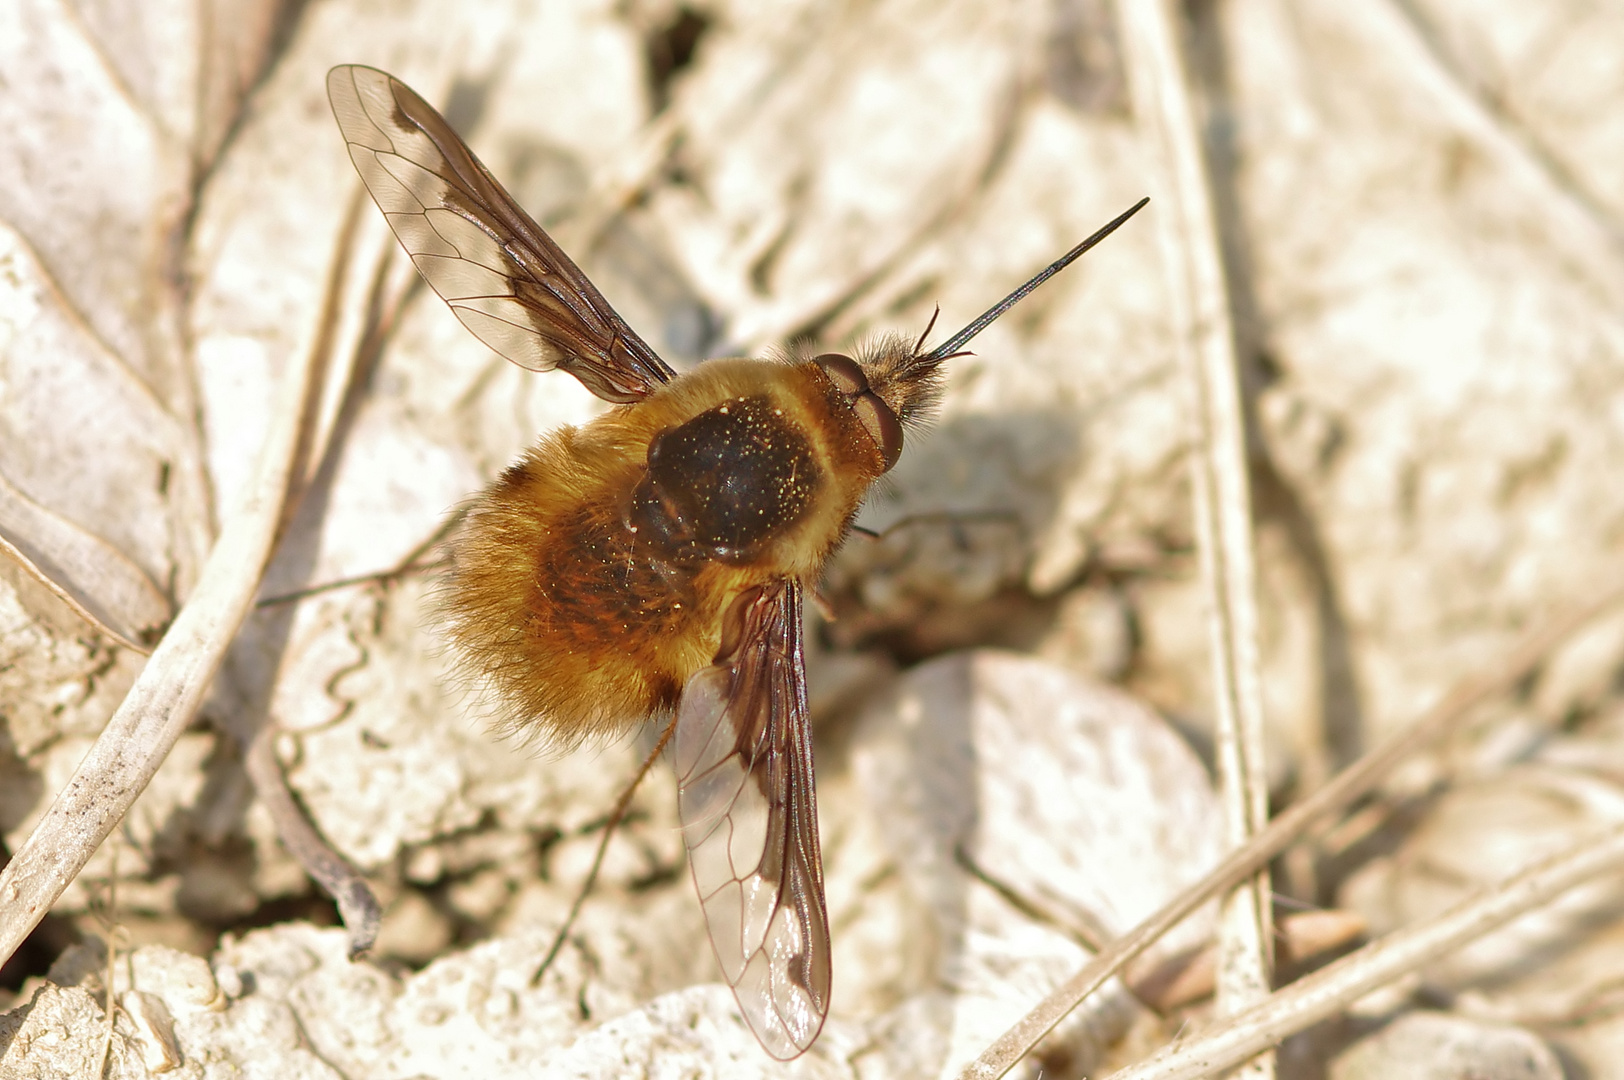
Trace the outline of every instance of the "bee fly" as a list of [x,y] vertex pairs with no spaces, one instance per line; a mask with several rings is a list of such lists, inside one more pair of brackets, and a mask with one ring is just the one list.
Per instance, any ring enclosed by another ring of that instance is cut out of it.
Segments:
[[509,360],[534,372],[560,368],[616,407],[589,424],[550,432],[481,494],[452,542],[442,604],[464,671],[499,694],[516,725],[537,726],[565,743],[624,731],[652,717],[673,717],[684,838],[715,956],[751,1029],[771,1056],[788,1060],[810,1048],[828,1012],[831,978],[802,642],[802,597],[848,532],[865,493],[900,457],[905,426],[926,416],[939,394],[939,366],[1005,310],[1107,235],[1145,204],[1142,200],[933,351],[899,337],[884,337],[853,357],[832,353],[786,360],[718,359],[680,377],[624,322],[574,263],[510,197],[439,114],[407,86],[371,67],[340,66],[328,75],[328,94],[355,168],[420,273],[476,337]]

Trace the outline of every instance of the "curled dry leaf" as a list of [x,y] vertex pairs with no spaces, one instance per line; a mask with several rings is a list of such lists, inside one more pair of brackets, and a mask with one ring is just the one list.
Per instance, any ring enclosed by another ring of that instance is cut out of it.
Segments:
[[232,5],[232,18],[216,21],[203,5],[154,4],[120,15],[94,7],[83,11],[25,1],[0,14],[0,62],[9,74],[0,113],[9,137],[0,153],[0,224],[4,232],[0,349],[8,369],[0,436],[10,480],[36,501],[111,543],[155,581],[183,595],[197,576],[211,536],[210,495],[193,424],[196,403],[180,333],[183,296],[173,265],[198,180],[209,165],[273,39],[276,2]]
[[110,544],[35,503],[0,475],[0,549],[70,606],[92,626],[126,646],[143,651],[159,635],[172,614],[168,600],[145,573]]
[[175,580],[175,516],[186,511],[168,477],[192,450],[181,426],[124,360],[94,336],[22,236],[0,225],[0,332],[0,370],[5,382],[4,410],[0,410],[0,452],[6,463],[3,536],[61,589],[123,636],[139,641],[143,630],[160,627],[167,620],[168,602],[152,583]]
[[[192,595],[212,543],[213,511],[196,429],[192,378],[179,330],[184,293],[173,270],[195,185],[224,131],[218,113],[210,124],[193,123],[206,85],[211,106],[232,114],[271,33],[266,5],[245,5],[232,32],[212,40],[200,9],[154,5],[127,19],[25,2],[0,12],[0,60],[7,72],[0,112],[10,136],[0,151],[0,454],[6,461],[5,544],[49,582],[49,589],[118,639],[146,643],[169,619],[171,598]],[[100,728],[138,665],[78,626],[47,617],[7,624],[7,729],[9,790],[39,799],[33,807],[8,806],[8,830],[57,793],[41,779],[65,774],[86,748],[75,736]],[[112,825],[104,808],[128,806],[174,740],[173,730],[153,742],[115,733],[113,750],[95,760],[118,767],[81,774],[75,791],[108,795],[107,804],[59,819],[60,829],[30,857],[22,844],[7,869],[9,906],[1,911],[7,957]],[[146,70],[135,56],[156,39],[185,49],[189,64]],[[61,680],[62,656],[78,646],[91,656],[75,684]],[[203,688],[183,675],[157,696],[171,704]],[[7,571],[6,605],[49,594],[12,585]],[[36,707],[50,717],[47,731],[27,731]]]

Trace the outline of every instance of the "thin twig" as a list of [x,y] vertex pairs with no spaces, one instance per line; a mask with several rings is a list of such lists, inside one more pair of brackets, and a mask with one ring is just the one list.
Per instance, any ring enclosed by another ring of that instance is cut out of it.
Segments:
[[618,801],[606,824],[590,870],[552,944],[530,981],[532,985],[538,984],[557,957],[587,897],[594,885],[604,859],[610,838],[627,811],[633,795],[674,734],[676,722],[674,717],[667,725],[655,746],[644,761]]
[[[349,938],[348,952],[352,960],[373,948],[381,925],[382,909],[364,876],[329,843],[292,792],[273,744],[278,728],[267,707],[265,714],[238,711],[224,725],[243,747],[245,767],[259,800],[271,817],[280,840],[310,876],[335,902]],[[357,184],[339,240],[345,255],[335,262],[327,284],[328,340],[337,341],[337,318],[357,319],[359,332],[346,355],[342,381],[335,380],[336,397],[321,436],[306,459],[301,489],[328,495],[331,476],[373,371],[413,285],[390,288],[395,244],[388,239],[365,287],[365,303],[351,306],[343,300],[361,219],[371,220],[368,201]],[[418,546],[395,568],[398,577],[460,519],[455,515]],[[275,645],[279,656],[286,640]],[[420,279],[408,270],[413,284]]]
[[[192,718],[253,602],[308,454],[330,342],[326,331],[286,371],[253,483],[246,488],[236,509],[230,514],[193,591],[115,713],[35,829],[0,874],[0,964],[16,951],[144,790]],[[344,260],[348,235],[341,240],[336,261]],[[333,318],[330,308],[323,316],[324,326]]]
[[1168,1047],[1144,1062],[1113,1074],[1110,1080],[1187,1080],[1214,1075],[1330,1015],[1373,990],[1471,942],[1520,915],[1539,908],[1564,893],[1596,877],[1624,869],[1624,825],[1616,825],[1598,835],[1528,869],[1509,880],[1476,893],[1434,919],[1396,931],[1275,993],[1261,1004],[1228,1019],[1196,1037]]
[[1559,614],[1478,675],[1463,680],[1412,725],[1396,733],[1332,779],[1315,794],[1280,814],[1245,847],[1232,853],[1218,867],[1105,949],[997,1040],[961,1073],[962,1080],[992,1080],[1007,1073],[1061,1020],[1123,966],[1210,899],[1242,881],[1291,844],[1315,821],[1347,806],[1386,777],[1396,765],[1455,730],[1476,706],[1515,687],[1560,643],[1595,617],[1624,601],[1624,585],[1614,584],[1592,601]]
[[[1254,551],[1246,432],[1238,358],[1214,199],[1199,122],[1179,41],[1181,8],[1167,0],[1134,0],[1119,7],[1121,37],[1138,121],[1157,165],[1149,177],[1160,208],[1157,217],[1170,296],[1173,334],[1193,390],[1193,448],[1189,456],[1197,545],[1207,594],[1219,779],[1229,846],[1240,847],[1267,823],[1267,794]],[[1217,1003],[1219,1014],[1236,1013],[1267,997],[1271,986],[1273,933],[1267,868],[1226,897],[1219,932]],[[1263,1079],[1275,1075],[1272,1054],[1250,1065],[1246,1075]]]
[[336,902],[342,922],[349,936],[348,953],[352,959],[373,948],[381,923],[382,909],[363,876],[326,842],[295,800],[274,749],[276,726],[267,721],[255,735],[245,751],[244,764],[256,794],[276,824],[277,837],[304,869]]

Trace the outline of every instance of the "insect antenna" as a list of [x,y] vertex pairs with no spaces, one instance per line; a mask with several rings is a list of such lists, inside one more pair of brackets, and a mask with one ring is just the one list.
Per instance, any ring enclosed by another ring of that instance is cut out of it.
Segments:
[[931,323],[910,349],[906,340],[893,337],[883,338],[857,358],[867,375],[870,387],[906,427],[927,417],[940,397],[942,389],[940,370],[943,362],[966,353],[963,346],[1010,308],[1113,232],[1148,203],[1148,198],[1140,201],[1041,271],[928,354],[920,352],[937,318],[933,313]]
[[953,357],[963,355],[963,346],[1009,309],[1113,232],[1147,204],[1149,198],[1142,198],[1139,202],[1101,228],[1001,300],[930,353],[917,357],[915,362],[933,366]]
[[912,350],[912,355],[918,356],[923,345],[933,329],[940,315],[940,305],[938,304],[934,309],[929,322],[916,341]]

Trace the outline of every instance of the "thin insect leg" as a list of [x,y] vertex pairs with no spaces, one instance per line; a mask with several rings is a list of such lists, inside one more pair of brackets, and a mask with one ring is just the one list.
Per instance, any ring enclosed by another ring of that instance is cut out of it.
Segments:
[[377,583],[387,585],[410,573],[433,569],[441,563],[437,561],[428,563],[413,563],[398,565],[390,570],[338,579],[256,601],[257,610],[294,602],[325,593],[352,586]]
[[838,621],[838,616],[828,598],[814,587],[810,593],[812,604],[819,614],[826,622],[833,623]]
[[634,793],[673,736],[677,722],[674,716],[666,727],[656,745],[646,758],[617,803],[607,822],[590,870],[552,944],[530,981],[532,986],[538,984],[560,952],[568,934],[595,882],[605,856],[608,843],[614,831],[624,817]]
[[906,515],[893,521],[882,530],[877,530],[854,523],[850,526],[851,532],[871,540],[885,539],[900,531],[917,525],[941,522],[952,526],[956,543],[962,548],[967,541],[961,525],[966,522],[1006,522],[1019,525],[1021,516],[1013,510],[989,509],[976,511],[929,511]]
[[116,836],[110,841],[110,864],[104,925],[106,930],[106,957],[104,997],[105,1005],[105,1022],[99,1058],[91,1075],[99,1079],[106,1070],[115,1031],[116,1015],[118,1007],[115,992],[116,961],[118,932],[117,911],[118,858],[121,846]]
[[256,602],[256,608],[260,609],[293,602],[348,586],[374,583],[389,584],[413,572],[432,569],[441,564],[443,560],[423,562],[424,557],[459,525],[466,514],[466,507],[454,512],[425,540],[417,545],[404,559],[388,570],[345,578],[302,588],[288,593],[262,599]]

